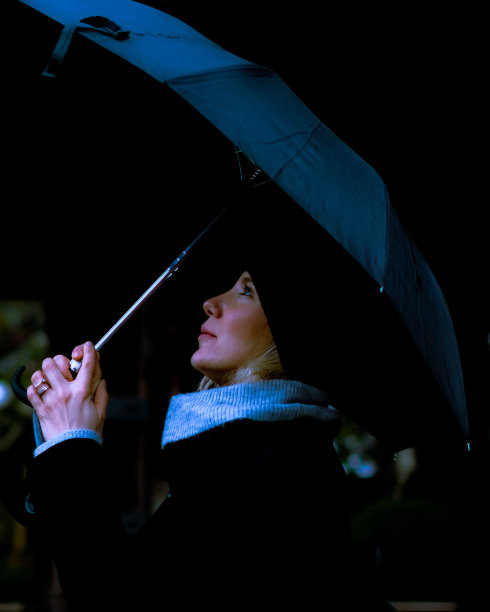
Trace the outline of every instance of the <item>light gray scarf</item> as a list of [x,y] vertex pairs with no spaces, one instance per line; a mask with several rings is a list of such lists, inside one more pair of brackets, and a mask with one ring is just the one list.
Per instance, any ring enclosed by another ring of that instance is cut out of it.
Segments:
[[194,436],[232,421],[243,419],[268,422],[293,420],[302,417],[307,417],[323,421],[343,421],[341,414],[328,403],[328,397],[323,391],[297,381],[283,380],[263,380],[244,383],[191,393],[177,395],[172,398],[168,410],[162,437],[162,449],[166,444]]

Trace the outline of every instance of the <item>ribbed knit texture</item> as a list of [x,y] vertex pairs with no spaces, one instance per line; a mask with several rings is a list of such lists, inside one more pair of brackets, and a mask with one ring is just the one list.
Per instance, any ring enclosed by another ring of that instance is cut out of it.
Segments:
[[76,429],[63,432],[47,441],[44,440],[38,416],[34,410],[33,415],[33,424],[36,447],[33,453],[34,457],[36,457],[40,454],[53,446],[66,440],[77,438],[86,438],[95,440],[100,444],[104,443],[102,437],[95,431],[88,429]]
[[229,422],[241,419],[249,419],[257,421],[283,421],[306,417],[324,421],[343,420],[339,412],[328,404],[328,397],[324,392],[300,382],[287,380],[267,380],[239,384],[191,393],[177,395],[172,398],[168,410],[162,437],[162,449],[166,444],[194,436]]

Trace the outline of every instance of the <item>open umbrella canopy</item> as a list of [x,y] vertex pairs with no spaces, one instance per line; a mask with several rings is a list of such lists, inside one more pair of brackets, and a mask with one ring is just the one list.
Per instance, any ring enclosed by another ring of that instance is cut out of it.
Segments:
[[[420,252],[403,228],[391,204],[383,181],[375,170],[362,159],[315,116],[275,72],[228,52],[177,19],[144,5],[128,0],[18,0],[63,26],[63,31],[45,72],[47,77],[56,75],[60,70],[74,34],[80,34],[99,46],[120,57],[169,87],[198,111],[272,179],[287,199],[298,204],[314,225],[311,236],[322,242],[322,231],[352,259],[352,270],[362,269],[372,282],[366,289],[391,304],[404,324],[444,398],[443,403],[455,417],[464,436],[469,437],[464,385],[458,347],[450,315],[440,288]],[[325,254],[309,248],[307,239],[304,248],[296,257],[299,273],[313,281],[330,272],[322,259]],[[392,438],[394,447],[406,447],[416,440],[414,432],[398,431]],[[317,315],[321,317],[321,296],[315,295]],[[357,297],[345,290],[345,304]],[[369,429],[371,420],[361,415],[359,420]],[[314,273],[301,271],[305,259]],[[341,257],[335,246],[329,246],[329,253]],[[382,431],[378,421],[372,428],[377,435]],[[388,424],[382,433],[391,438]],[[288,231],[283,236],[295,240]],[[288,242],[280,252],[287,252]]]

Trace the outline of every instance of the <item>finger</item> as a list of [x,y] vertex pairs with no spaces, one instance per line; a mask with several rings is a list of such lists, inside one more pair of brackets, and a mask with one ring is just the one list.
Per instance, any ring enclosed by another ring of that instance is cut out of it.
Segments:
[[40,400],[42,395],[50,388],[49,382],[45,376],[45,374],[42,370],[38,370],[31,375],[32,387],[34,389],[35,395],[35,399]]
[[88,341],[82,345],[76,346],[72,354],[78,358],[84,357],[80,362],[80,366],[75,381],[76,388],[88,397],[93,397],[95,393],[98,384],[102,378],[102,374],[100,366],[100,354],[96,351],[92,342]]
[[70,371],[73,377],[76,377],[81,367],[83,355],[83,345],[77,345],[72,352],[72,359],[70,363]]
[[83,359],[81,367],[76,380],[82,385],[86,385],[88,387],[94,392],[95,390],[94,379],[96,380],[101,378],[100,367],[98,367],[98,355],[93,345],[90,341],[83,344]]
[[92,385],[91,387],[92,395],[94,395],[97,387],[100,383],[102,379],[102,372],[100,364],[100,355],[98,351],[95,351],[95,364],[92,376]]
[[82,360],[83,356],[83,345],[77,345],[73,350],[71,355],[73,359],[78,360]]
[[35,411],[39,414],[39,410],[42,410],[43,406],[43,403],[41,398],[38,394],[34,386],[35,385],[30,385],[27,389],[27,396],[31,404]]
[[36,387],[40,385],[44,379],[44,373],[42,370],[38,370],[33,373],[31,377],[31,381],[34,387]]
[[102,417],[105,421],[106,411],[109,399],[109,394],[108,394],[106,381],[103,378],[98,384],[95,391],[94,404]]
[[66,380],[70,381],[74,380],[70,370],[70,362],[68,358],[63,355],[57,355],[53,358],[58,368]]
[[56,387],[66,382],[65,378],[63,375],[54,359],[49,357],[44,359],[42,363],[42,368],[44,375],[51,387]]

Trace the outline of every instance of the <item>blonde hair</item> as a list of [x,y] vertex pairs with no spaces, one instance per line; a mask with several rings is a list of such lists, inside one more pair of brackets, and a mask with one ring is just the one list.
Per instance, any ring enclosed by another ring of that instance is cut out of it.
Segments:
[[202,378],[198,386],[198,391],[210,389],[235,384],[266,379],[285,378],[285,372],[281,363],[276,345],[273,342],[263,354],[255,358],[246,366],[230,372],[226,376],[224,380],[219,384],[206,376]]

